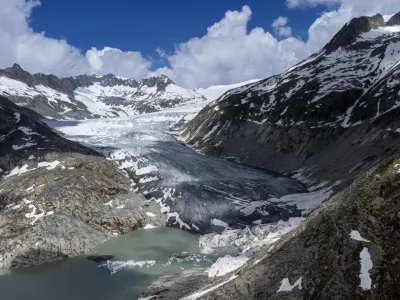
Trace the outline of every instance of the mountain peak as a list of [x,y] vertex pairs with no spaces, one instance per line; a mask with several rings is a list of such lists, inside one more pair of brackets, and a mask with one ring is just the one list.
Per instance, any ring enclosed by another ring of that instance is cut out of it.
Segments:
[[324,48],[329,52],[331,52],[341,47],[346,47],[354,43],[359,35],[364,32],[369,32],[370,30],[385,26],[384,18],[381,14],[377,14],[377,15],[370,17],[363,16],[358,18],[354,18],[343,27]]
[[391,17],[387,23],[386,22],[386,26],[393,26],[400,25],[400,12],[398,12],[398,13]]

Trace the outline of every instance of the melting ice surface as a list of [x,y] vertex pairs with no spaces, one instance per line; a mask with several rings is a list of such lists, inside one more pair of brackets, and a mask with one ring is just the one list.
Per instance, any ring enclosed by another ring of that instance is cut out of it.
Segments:
[[160,205],[160,210],[169,217],[169,225],[200,232],[205,232],[217,223],[236,227],[242,225],[253,225],[253,222],[271,223],[294,216],[300,216],[300,212],[295,203],[289,203],[279,199],[288,194],[305,193],[305,187],[296,180],[266,171],[241,165],[222,158],[204,156],[187,147],[170,134],[170,127],[183,118],[188,118],[199,110],[198,103],[145,115],[105,119],[94,119],[76,122],[72,121],[47,121],[49,125],[64,133],[65,137],[79,142],[102,152],[110,159],[116,161],[132,180],[132,189]]
[[134,300],[138,298],[137,293],[145,289],[154,280],[160,276],[181,272],[182,268],[187,269],[197,266],[206,267],[211,263],[207,260],[199,259],[188,261],[168,263],[170,254],[186,251],[195,254],[199,257],[203,257],[198,246],[197,236],[191,234],[178,229],[168,228],[158,228],[147,230],[138,230],[126,235],[115,237],[93,250],[90,254],[112,255],[116,257],[110,263],[110,268],[100,267],[94,262],[87,260],[85,256],[77,257],[62,261],[47,264],[40,266],[5,271],[0,269],[0,299],[15,300],[25,299],[58,300],[123,300],[127,299]]

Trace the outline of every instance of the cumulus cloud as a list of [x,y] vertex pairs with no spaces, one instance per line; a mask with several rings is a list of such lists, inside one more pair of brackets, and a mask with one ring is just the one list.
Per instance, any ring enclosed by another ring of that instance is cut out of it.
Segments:
[[[188,41],[177,46],[174,54],[168,57],[170,67],[168,72],[174,81],[188,87],[203,87],[214,84],[226,84],[243,81],[253,78],[262,78],[282,71],[308,55],[307,47],[303,41],[290,37],[280,41],[270,33],[258,27],[248,31],[247,25],[251,18],[252,12],[248,6],[244,6],[241,11],[228,11],[221,20],[208,28],[206,36],[193,38]],[[165,68],[155,73],[164,72]]]
[[342,26],[353,17],[378,13],[389,14],[398,12],[398,0],[382,0],[378,2],[370,0],[286,0],[288,8],[295,9],[307,6],[323,5],[326,11],[310,26],[308,39],[304,41],[292,36],[292,29],[288,24],[289,20],[282,16],[273,21],[271,33],[259,27],[250,30],[248,26],[252,13],[250,7],[245,6],[239,11],[227,11],[223,18],[208,28],[206,34],[201,37],[194,37],[178,45],[172,54],[165,53],[162,49],[156,49],[162,61],[168,62],[166,66],[151,72],[151,60],[144,57],[139,51],[124,51],[108,47],[101,49],[93,48],[84,53],[64,40],[48,38],[44,33],[34,32],[29,25],[29,20],[32,10],[41,4],[36,0],[0,0],[0,44],[4,46],[0,50],[0,69],[9,66],[16,62],[29,71],[48,73],[65,76],[87,73],[105,74],[110,73],[139,80],[146,76],[165,74],[182,86],[194,88],[218,84],[229,84],[256,78],[264,78],[281,72],[323,47]]
[[86,52],[86,57],[93,71],[98,74],[103,75],[110,73],[116,74],[123,77],[129,77],[139,79],[141,79],[146,76],[151,65],[150,61],[145,60],[140,52],[132,51],[128,51],[124,52],[118,49],[107,47],[101,50],[94,48]]
[[174,54],[169,57],[170,68],[164,68],[155,73],[165,72],[177,82],[188,87],[203,87],[214,84],[225,84],[243,81],[253,78],[264,78],[284,71],[290,66],[300,61],[323,47],[346,22],[355,17],[362,15],[371,15],[377,13],[389,14],[398,12],[398,0],[382,0],[378,2],[370,0],[287,0],[287,4],[292,9],[303,6],[309,6],[324,5],[327,10],[311,25],[308,32],[309,36],[307,42],[288,36],[292,33],[287,27],[288,19],[280,17],[274,21],[272,25],[279,37],[289,37],[279,40],[261,28],[255,28],[250,31],[246,29],[251,17],[251,11],[248,6],[244,6],[241,11],[228,11],[223,19],[209,28],[205,36],[198,38],[193,38],[188,41],[177,46]]
[[273,22],[271,26],[273,27],[275,31],[278,36],[285,37],[291,36],[292,34],[292,30],[290,26],[286,26],[288,22],[288,19],[289,18],[280,16],[275,20]]
[[27,0],[0,0],[0,43],[2,46],[0,50],[0,68],[4,68],[9,66],[16,62],[30,72],[36,72],[51,73],[63,76],[76,75],[86,73],[97,73],[101,74],[114,73],[123,76],[141,79],[146,75],[151,64],[148,60],[144,59],[140,53],[132,51],[128,52],[123,52],[117,49],[106,47],[102,50],[98,50],[93,48],[83,55],[79,49],[68,44],[66,40],[47,38],[44,33],[37,33],[32,30],[29,25],[29,19],[33,8],[40,5],[39,1]]

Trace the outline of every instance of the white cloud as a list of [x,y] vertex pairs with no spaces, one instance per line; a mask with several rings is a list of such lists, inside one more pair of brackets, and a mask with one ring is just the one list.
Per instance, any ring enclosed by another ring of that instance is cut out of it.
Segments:
[[264,78],[284,71],[289,67],[322,48],[346,22],[355,17],[362,15],[372,15],[377,13],[390,14],[399,11],[398,0],[380,0],[378,3],[374,0],[286,0],[289,7],[324,5],[328,10],[319,17],[315,21],[310,27],[308,40],[304,41],[291,37],[291,29],[288,25],[288,19],[284,17],[277,18],[272,24],[276,34],[280,37],[288,37],[279,40],[261,28],[255,28],[249,32],[246,28],[251,16],[251,11],[248,6],[244,6],[241,11],[228,11],[223,19],[209,28],[205,36],[198,38],[193,38],[177,47],[174,54],[169,57],[170,68],[163,68],[155,73],[164,73],[172,78],[178,83],[190,87],[204,87],[209,85],[234,83],[254,78]]
[[292,30],[290,26],[286,26],[288,22],[288,19],[289,18],[280,16],[275,20],[273,22],[271,26],[273,27],[277,35],[283,37],[288,37],[292,35]]
[[305,6],[311,6],[324,5],[329,7],[336,6],[339,11],[343,9],[348,10],[352,10],[354,16],[369,15],[378,13],[385,14],[396,13],[400,9],[398,0],[382,0],[378,1],[374,0],[286,0],[289,8],[293,8]]
[[0,43],[2,46],[0,50],[0,68],[10,67],[15,62],[19,64],[28,71],[35,72],[52,73],[58,75],[65,76],[96,72],[102,74],[113,72],[119,75],[140,79],[144,77],[147,73],[151,63],[147,60],[143,58],[139,52],[123,52],[119,50],[106,47],[102,50],[92,49],[86,52],[86,56],[82,54],[80,50],[68,44],[66,40],[59,40],[46,37],[44,33],[37,33],[32,30],[29,25],[29,19],[33,8],[40,5],[39,1],[27,0],[0,0]]
[[305,41],[292,37],[292,29],[288,24],[289,20],[284,17],[277,18],[272,24],[272,34],[260,27],[249,30],[248,26],[252,13],[248,6],[244,6],[241,11],[227,11],[223,18],[207,29],[207,33],[201,37],[194,37],[187,41],[176,46],[174,53],[169,55],[161,49],[156,49],[161,59],[166,60],[169,65],[150,73],[151,60],[143,57],[142,53],[135,51],[124,51],[108,47],[102,49],[92,48],[84,54],[65,40],[48,38],[44,33],[35,33],[29,25],[30,12],[41,3],[31,0],[0,0],[0,45],[0,68],[8,67],[16,62],[29,71],[48,73],[64,76],[95,72],[99,74],[113,73],[120,76],[131,77],[140,80],[145,76],[165,74],[181,85],[188,87],[204,87],[215,84],[227,84],[240,82],[255,78],[264,78],[281,72],[323,47],[342,26],[353,17],[378,13],[389,14],[398,12],[398,0],[380,0],[379,2],[370,0],[286,0],[289,8],[294,9],[300,7],[322,5],[327,9],[309,28],[309,38]]
[[281,16],[279,17],[275,20],[273,21],[272,26],[272,27],[277,28],[287,25],[288,22],[288,18],[287,17],[283,17]]
[[[205,36],[198,38],[193,38],[188,41],[177,46],[175,53],[168,58],[170,65],[169,76],[178,83],[190,87],[203,87],[215,84],[228,84],[247,80],[251,78],[261,78],[275,74],[284,70],[300,60],[310,54],[304,42],[294,38],[288,38],[280,41],[270,33],[261,28],[255,28],[248,32],[247,26],[252,13],[248,6],[244,6],[241,11],[228,11],[222,20],[209,27]],[[159,69],[156,73],[164,71]]]
[[86,57],[93,71],[98,74],[103,75],[110,73],[116,74],[120,76],[133,78],[137,79],[141,79],[146,76],[151,65],[151,62],[144,59],[140,52],[130,51],[124,52],[118,49],[106,47],[102,50],[98,50],[94,47],[86,52]]

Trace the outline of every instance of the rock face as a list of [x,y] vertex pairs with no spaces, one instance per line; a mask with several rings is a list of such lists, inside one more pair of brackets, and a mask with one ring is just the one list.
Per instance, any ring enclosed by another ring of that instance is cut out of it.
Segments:
[[385,23],[382,15],[378,14],[372,17],[365,17],[365,16],[358,18],[353,19],[342,28],[325,47],[326,50],[330,52],[336,50],[340,47],[347,47],[356,42],[360,34],[371,31],[372,29],[376,29],[380,27],[385,26]]
[[400,25],[400,12],[391,17],[387,23],[385,24],[388,26],[393,26]]
[[59,119],[83,119],[88,118],[124,116],[157,111],[166,108],[174,107],[187,102],[204,101],[204,97],[196,92],[178,86],[166,76],[162,75],[158,77],[147,78],[140,82],[133,79],[117,77],[112,74],[103,76],[91,75],[93,76],[83,75],[75,77],[59,78],[53,75],[37,74],[31,74],[24,71],[19,65],[15,64],[11,67],[0,71],[0,95],[4,95],[17,104],[31,109],[44,116]]
[[400,158],[398,155],[393,159],[386,161],[357,180],[347,189],[332,198],[306,220],[298,229],[284,237],[271,248],[265,250],[252,259],[242,268],[235,273],[238,277],[207,295],[198,299],[398,299],[400,295],[399,281],[400,275],[397,271],[400,266],[399,241],[400,233],[398,229],[400,220],[399,215],[400,205],[398,194],[400,179],[399,169]]
[[[342,192],[334,196],[310,215],[302,225],[271,246],[266,246],[238,270],[221,277],[213,278],[204,277],[205,272],[164,277],[154,282],[150,288],[144,292],[142,296],[158,295],[153,299],[213,299],[217,300],[286,299],[298,300],[305,299],[394,299],[400,298],[399,275],[400,261],[399,245],[400,204],[398,193],[400,182],[400,155],[396,155],[363,175]],[[195,282],[203,282],[200,286]],[[198,297],[188,297],[194,294]]]
[[282,74],[228,91],[216,101],[204,108],[184,129],[183,136],[188,143],[200,151],[207,154],[239,158],[242,163],[261,166],[274,171],[291,173],[298,172],[298,177],[308,184],[342,181],[342,187],[347,185],[362,171],[366,170],[384,158],[398,151],[400,145],[398,131],[399,125],[400,81],[400,33],[382,26],[382,17],[378,15],[371,18],[362,17],[349,22],[324,49]]
[[98,153],[81,145],[62,138],[35,118],[35,113],[15,105],[6,99],[0,97],[0,164],[2,179],[0,183],[0,268],[12,268],[35,265],[76,255],[87,251],[114,235],[125,233],[145,225],[150,221],[145,211],[152,212],[155,216],[150,223],[162,226],[165,222],[155,205],[145,203],[145,199],[131,192],[130,180],[114,163],[107,160]]

